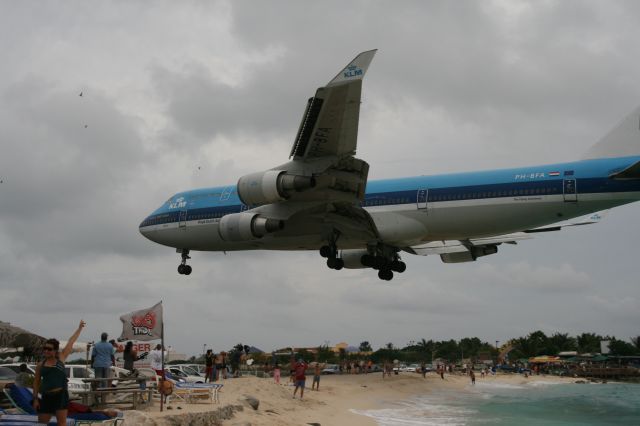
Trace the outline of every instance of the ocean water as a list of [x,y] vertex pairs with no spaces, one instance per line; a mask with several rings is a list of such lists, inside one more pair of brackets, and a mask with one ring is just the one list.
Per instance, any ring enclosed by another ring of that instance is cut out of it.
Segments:
[[564,426],[591,425],[640,425],[640,384],[611,383],[603,384],[589,384],[557,383],[540,381],[532,382],[520,386],[492,381],[479,381],[474,387],[469,386],[463,391],[449,390],[416,397],[394,404],[391,408],[357,411],[353,412],[371,417],[381,426],[438,425],[472,426],[480,425]]

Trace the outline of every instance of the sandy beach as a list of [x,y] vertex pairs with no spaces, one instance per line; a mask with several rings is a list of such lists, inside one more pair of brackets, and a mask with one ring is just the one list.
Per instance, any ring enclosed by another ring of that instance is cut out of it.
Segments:
[[[387,407],[415,395],[426,395],[444,390],[464,393],[471,391],[471,385],[468,377],[457,375],[447,375],[444,380],[430,372],[424,380],[420,374],[402,373],[383,380],[380,373],[363,375],[334,375],[322,376],[320,391],[305,390],[304,400],[292,399],[293,387],[287,383],[276,385],[272,379],[249,377],[244,377],[225,381],[219,404],[205,403],[178,403],[174,400],[162,414],[157,405],[145,413],[145,424],[153,425],[181,424],[264,425],[301,425],[310,424],[333,425],[376,425],[375,420],[352,411]],[[572,382],[576,380],[549,376],[540,376],[526,378],[520,375],[499,375],[485,378],[477,378],[478,383],[489,382],[517,385],[538,381],[549,382]],[[204,420],[205,413],[219,410],[226,406],[225,420]],[[243,401],[247,396],[251,396],[259,400],[259,407],[256,411]],[[189,414],[201,413],[202,417],[197,421]],[[135,423],[143,424],[139,418]]]

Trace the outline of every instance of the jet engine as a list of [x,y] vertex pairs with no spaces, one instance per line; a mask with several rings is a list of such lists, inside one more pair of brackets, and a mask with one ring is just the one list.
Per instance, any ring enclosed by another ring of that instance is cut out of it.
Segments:
[[478,257],[494,254],[498,252],[498,247],[494,245],[488,245],[484,246],[471,247],[470,251],[450,253],[445,253],[440,255],[442,262],[447,263],[459,263],[476,261]]
[[221,238],[225,241],[245,241],[263,237],[264,235],[278,231],[284,228],[284,221],[276,219],[265,218],[255,213],[241,212],[243,213],[236,213],[223,216],[220,220],[218,229]]
[[253,173],[242,177],[238,180],[237,187],[238,194],[242,202],[247,205],[257,205],[273,203],[287,199],[295,192],[298,192],[315,187],[316,183],[315,178],[310,176],[302,176],[289,174],[285,171],[273,170],[268,171]]

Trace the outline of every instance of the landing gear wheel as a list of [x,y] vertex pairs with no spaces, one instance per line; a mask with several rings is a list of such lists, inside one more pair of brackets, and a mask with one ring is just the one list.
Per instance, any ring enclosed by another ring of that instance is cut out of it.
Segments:
[[390,281],[393,277],[393,273],[391,270],[385,269],[383,269],[378,272],[378,277],[382,280]]
[[338,258],[334,260],[336,260],[336,264],[334,268],[335,270],[339,270],[343,269],[344,265],[344,263],[343,259],[339,258]]
[[391,267],[389,268],[393,271],[400,273],[404,272],[406,269],[406,265],[404,262],[397,260],[393,260],[395,261],[391,262]]
[[191,274],[192,270],[191,266],[187,265],[186,263],[188,259],[190,259],[189,253],[189,249],[178,250],[178,252],[181,253],[181,262],[177,269],[179,274],[183,275],[187,275]]
[[321,256],[325,258],[330,258],[334,252],[330,246],[324,245],[326,246],[322,246],[319,251]]
[[339,258],[331,257],[327,259],[327,266],[331,269],[340,270],[344,267],[344,263],[343,259]]

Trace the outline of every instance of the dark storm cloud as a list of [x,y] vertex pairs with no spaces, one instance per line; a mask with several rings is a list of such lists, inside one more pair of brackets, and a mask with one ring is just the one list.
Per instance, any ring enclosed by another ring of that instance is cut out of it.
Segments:
[[174,250],[148,243],[137,231],[138,223],[172,194],[188,188],[234,184],[239,176],[285,162],[307,100],[361,50],[379,48],[363,87],[358,154],[371,164],[370,179],[561,161],[575,159],[640,101],[638,34],[639,5],[625,2],[522,2],[502,1],[374,2],[222,1],[202,3],[103,3],[69,2],[52,6],[26,2],[0,4],[0,46],[4,56],[0,74],[0,248],[0,309],[3,319],[45,335],[65,338],[83,316],[89,323],[84,340],[94,340],[102,330],[119,333],[118,315],[164,301],[170,344],[189,354],[199,352],[204,342],[221,351],[242,340],[268,350],[277,347],[369,340],[376,348],[390,341],[400,346],[419,337],[445,339],[476,335],[491,342],[536,330],[632,335],[639,320],[636,251],[638,207],[616,209],[602,224],[541,236],[471,264],[443,265],[437,257],[404,256],[409,270],[390,283],[380,282],[373,271],[330,271],[316,253],[192,253],[194,272],[189,278],[175,274],[179,259]]

